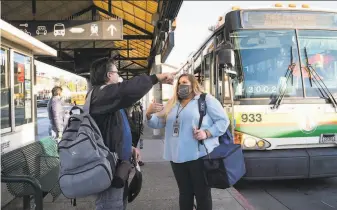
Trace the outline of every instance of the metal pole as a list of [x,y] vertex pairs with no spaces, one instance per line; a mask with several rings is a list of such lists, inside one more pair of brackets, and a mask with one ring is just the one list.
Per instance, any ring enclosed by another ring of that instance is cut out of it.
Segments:
[[231,108],[232,110],[231,123],[232,121],[231,130],[233,137],[235,133],[235,117],[234,113],[235,115],[234,110],[234,92],[232,86],[232,79],[229,75],[228,77],[228,82],[230,95],[231,101]]
[[112,5],[111,0],[109,0],[108,3],[108,10],[110,14],[112,11]]
[[36,11],[36,0],[32,0],[32,10],[33,18],[35,21]]
[[[129,58],[130,57],[129,54],[129,50],[127,50],[127,57]],[[129,40],[127,40],[127,48],[129,48]]]
[[217,66],[216,52],[217,42],[217,38],[213,38],[213,57],[212,55],[213,59],[212,58],[213,62],[213,72],[210,72],[210,75],[214,75],[212,77],[213,79],[209,82],[214,83],[210,86],[213,86],[215,89],[214,94],[215,92],[215,96],[218,100],[219,98],[218,81],[218,74],[219,76],[218,71],[219,69],[217,68],[218,64]]

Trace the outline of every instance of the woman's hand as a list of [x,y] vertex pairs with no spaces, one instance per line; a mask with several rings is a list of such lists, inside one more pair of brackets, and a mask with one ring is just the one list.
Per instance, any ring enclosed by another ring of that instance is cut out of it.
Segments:
[[159,112],[163,110],[163,105],[155,102],[155,101],[154,99],[153,103],[150,104],[147,110],[146,114],[147,118],[149,118],[151,114]]
[[207,135],[206,131],[203,130],[193,129],[193,134],[194,138],[200,141],[203,140],[207,139]]
[[140,154],[139,150],[137,148],[133,147],[132,148],[132,154],[134,158],[137,162],[139,162],[141,157]]

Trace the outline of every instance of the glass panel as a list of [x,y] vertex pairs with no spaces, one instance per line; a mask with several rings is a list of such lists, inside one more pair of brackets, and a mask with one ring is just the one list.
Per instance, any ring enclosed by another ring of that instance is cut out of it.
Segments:
[[205,61],[204,59],[204,70],[203,74],[204,72],[203,79],[204,79],[203,82],[204,88],[207,93],[209,93],[211,92],[210,85],[211,87],[210,74],[211,70],[212,66],[211,67],[212,63],[212,53],[209,54],[204,57]]
[[12,127],[11,126],[10,104],[10,69],[9,71],[7,60],[8,62],[8,51],[3,49],[1,49],[1,59],[0,63],[1,67],[1,129],[8,128]]
[[14,55],[14,93],[15,115],[15,125],[17,126],[32,122],[32,104],[31,81],[31,58],[29,57],[15,52]]
[[238,72],[238,76],[234,81],[234,86],[235,98],[275,98],[281,93],[285,92],[285,97],[303,97],[301,74],[291,74],[291,77],[287,78],[288,69],[291,63],[292,58],[295,65],[294,72],[299,69],[297,47],[295,32],[294,30],[246,30],[234,32],[231,36],[233,38],[236,57],[236,68]]
[[323,97],[316,83],[314,77],[310,77],[306,70],[307,61],[304,48],[306,48],[307,53],[308,57],[308,61],[315,70],[319,76],[317,79],[320,77],[331,93],[337,98],[337,31],[308,30],[308,31],[303,30],[299,30],[298,33],[300,47],[301,53],[302,69],[302,73],[304,77],[304,81],[306,93],[306,97]]

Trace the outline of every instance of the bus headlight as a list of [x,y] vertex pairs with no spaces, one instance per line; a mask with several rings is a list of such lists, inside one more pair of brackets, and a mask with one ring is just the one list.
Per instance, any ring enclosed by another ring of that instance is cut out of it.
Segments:
[[236,144],[240,144],[241,142],[242,148],[242,149],[247,150],[264,150],[270,147],[272,145],[268,141],[257,137],[242,133],[241,132],[235,131],[235,135],[234,142]]
[[256,146],[256,142],[257,143],[255,139],[248,137],[249,138],[245,138],[243,142],[244,146],[248,148],[252,148]]
[[260,139],[257,143],[257,146],[260,148],[264,148],[265,146],[265,141],[261,140]]

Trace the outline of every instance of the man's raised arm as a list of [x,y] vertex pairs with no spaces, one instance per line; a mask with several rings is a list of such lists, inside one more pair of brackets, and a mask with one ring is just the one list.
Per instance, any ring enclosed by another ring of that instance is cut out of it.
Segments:
[[159,82],[166,84],[173,84],[174,76],[177,73],[162,73],[164,74],[150,75],[152,76],[144,75],[138,76],[126,81],[120,83],[107,85],[103,88],[99,90],[99,88],[95,88],[93,94],[91,106],[91,113],[98,114],[103,114],[108,112],[115,111],[128,107],[139,100],[148,93],[153,86]]

